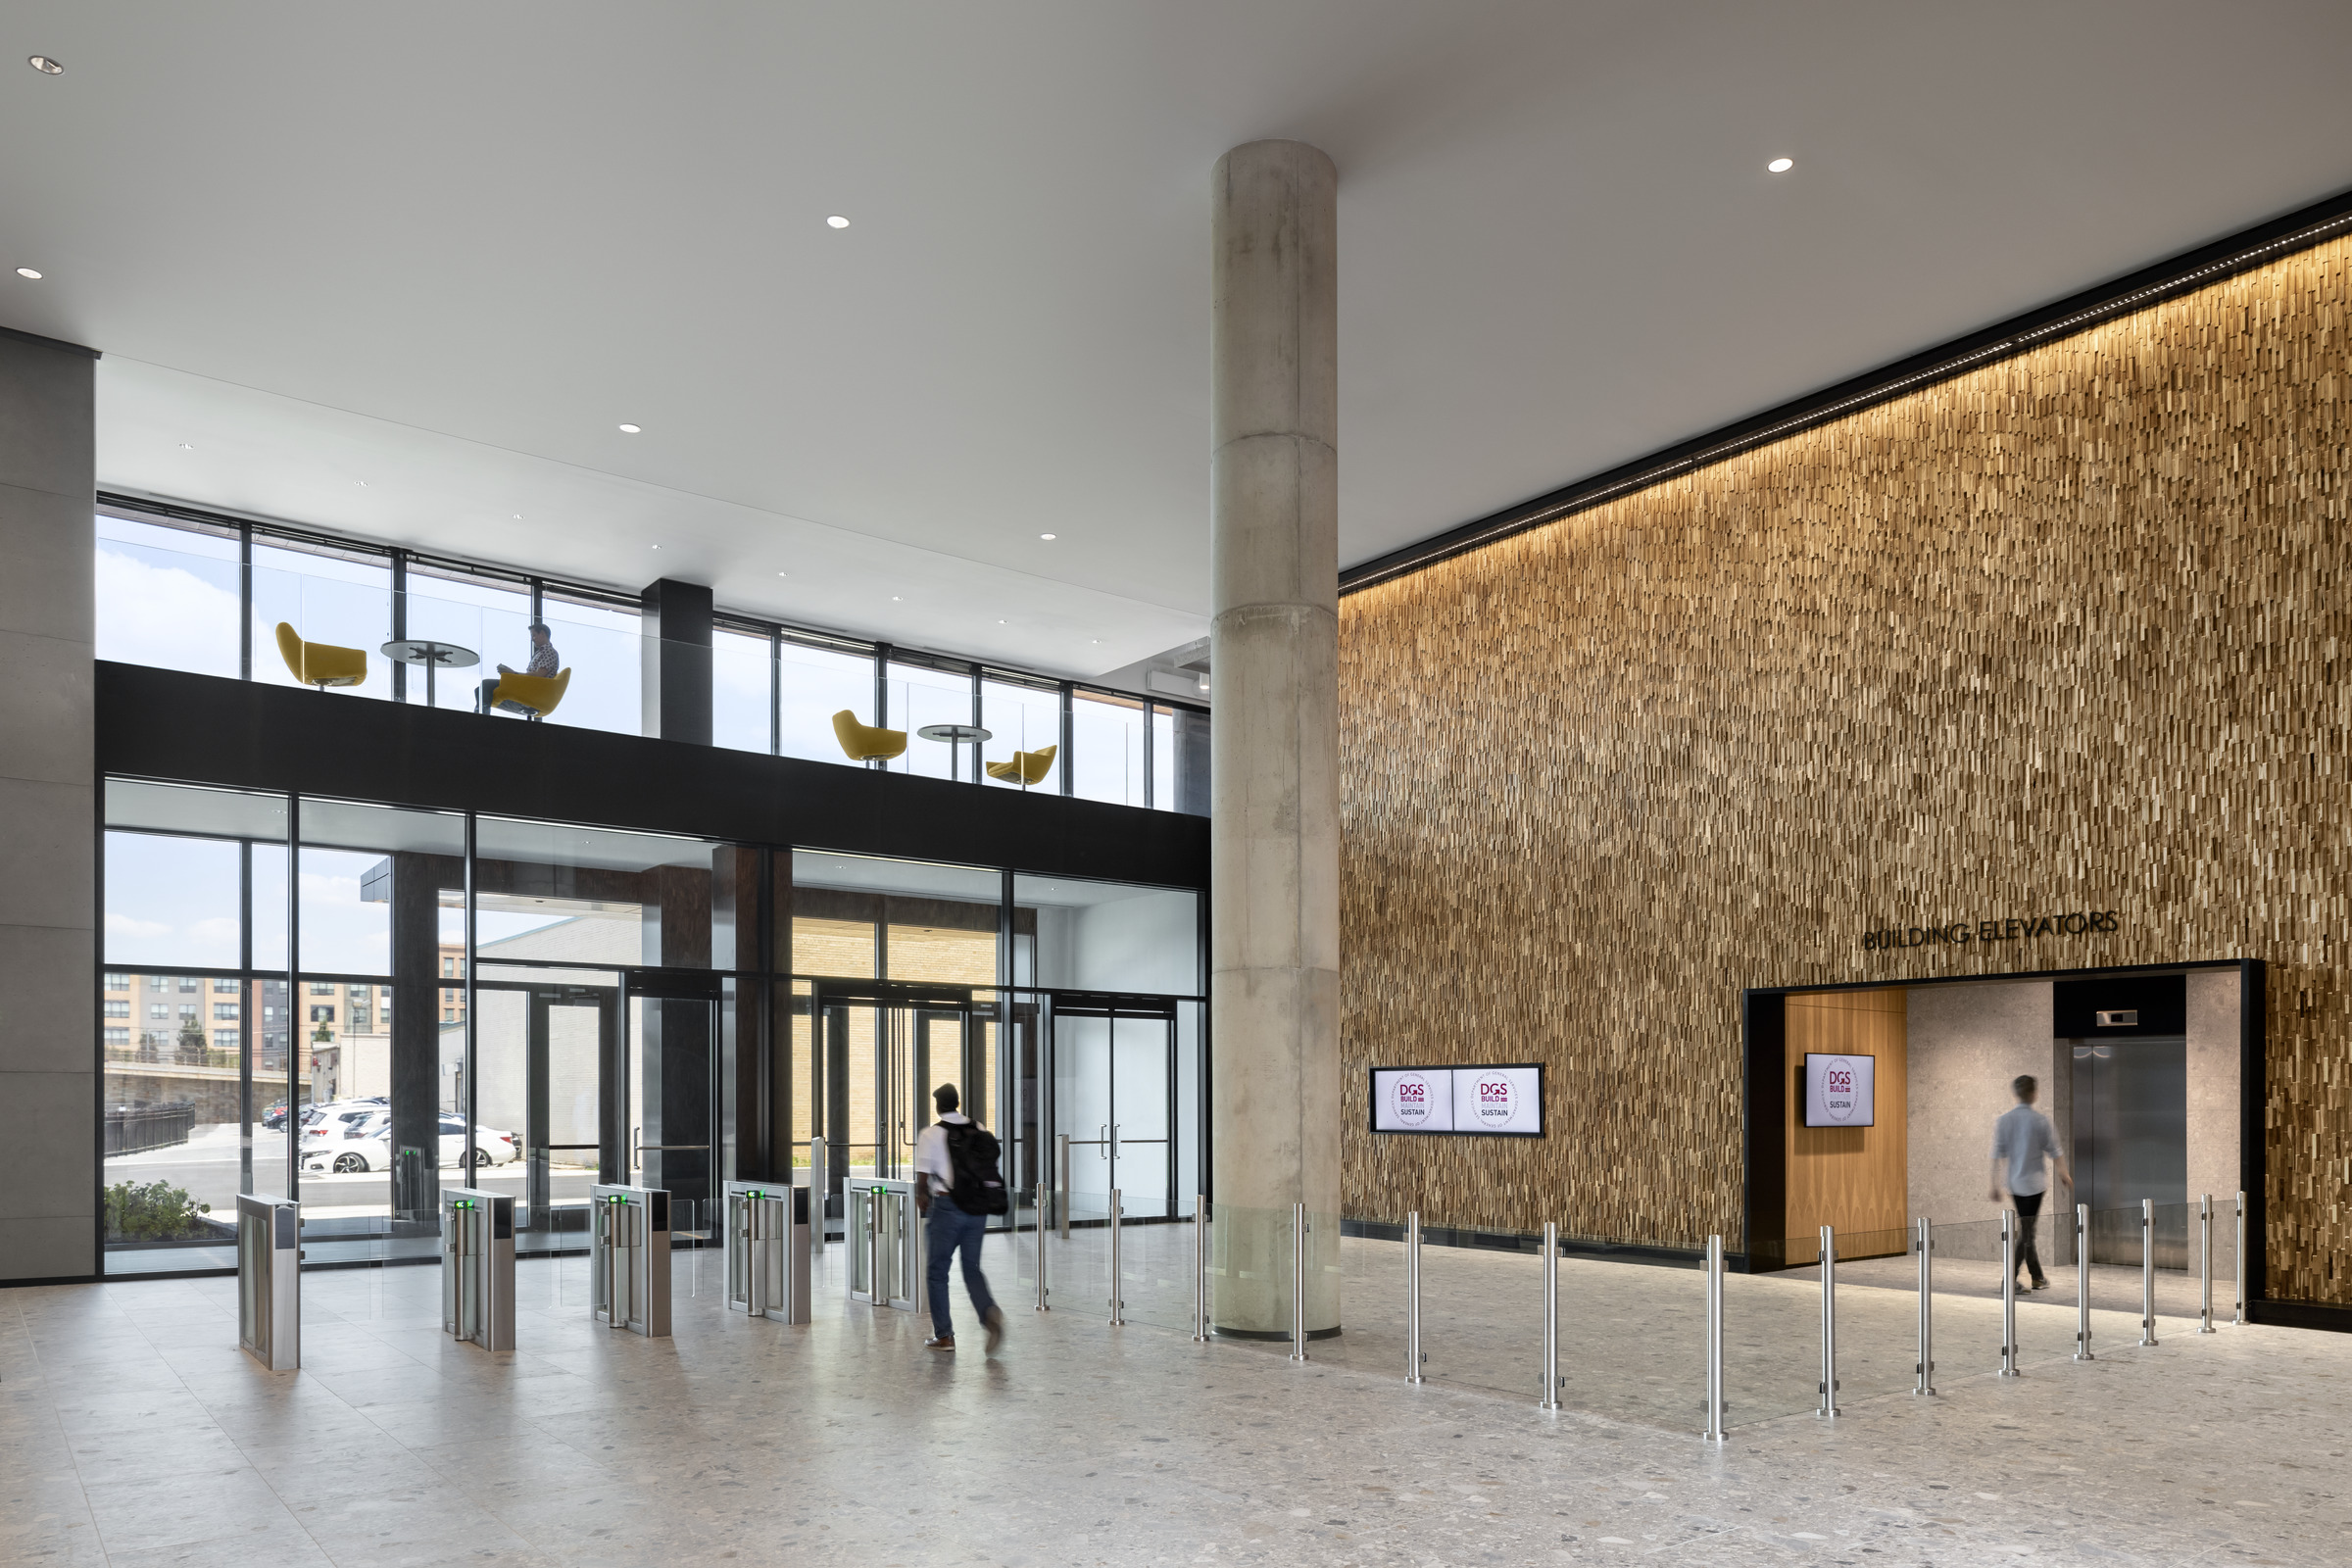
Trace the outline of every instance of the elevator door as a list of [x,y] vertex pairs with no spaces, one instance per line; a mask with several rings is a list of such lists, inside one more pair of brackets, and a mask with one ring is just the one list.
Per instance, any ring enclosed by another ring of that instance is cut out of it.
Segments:
[[2157,1203],[2156,1265],[2167,1268],[2186,1267],[2186,1063],[2184,1036],[2075,1041],[2072,1052],[2072,1146],[2077,1200],[2092,1209],[2092,1262],[2134,1265],[2141,1261],[2138,1211],[2143,1199]]

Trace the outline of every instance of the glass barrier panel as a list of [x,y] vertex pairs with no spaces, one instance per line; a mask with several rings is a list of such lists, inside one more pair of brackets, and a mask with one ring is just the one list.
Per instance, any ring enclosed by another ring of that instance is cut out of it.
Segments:
[[1143,730],[1146,721],[1145,705],[1137,700],[1078,691],[1073,697],[1071,742],[1072,792],[1080,798],[1140,807],[1144,804]]
[[545,715],[548,723],[631,735],[643,733],[642,679],[644,654],[640,618],[634,612],[560,601],[551,596],[543,598],[543,615],[563,668],[571,671],[559,708]]
[[973,778],[975,750],[969,743],[952,743],[925,739],[919,732],[927,726],[950,725],[968,727],[974,723],[974,691],[969,670],[949,671],[894,662],[885,666],[889,728],[907,735],[906,749],[885,764],[890,771],[943,779]]
[[1692,1434],[1703,1430],[1705,1378],[1705,1275],[1698,1263],[1625,1260],[1571,1252],[1559,1260],[1560,1401],[1564,1408]]
[[769,639],[717,627],[712,640],[712,741],[717,746],[765,754],[771,750],[772,673]]
[[1110,1278],[1108,1268],[1108,1195],[1104,1192],[1073,1191],[1061,1198],[1067,1208],[1067,1236],[1060,1235],[1059,1217],[1048,1244],[1048,1299],[1054,1310],[1090,1318],[1109,1317]]
[[1020,777],[996,778],[983,771],[982,782],[995,787],[1035,790],[1049,794],[1060,794],[1061,756],[1060,695],[1057,689],[1033,687],[1022,683],[983,679],[981,724],[992,733],[984,749],[987,762],[1009,763],[1015,753],[1039,754],[1050,748],[1056,754],[1033,784]]
[[776,700],[781,756],[861,766],[846,754],[834,726],[834,714],[847,710],[857,721],[872,725],[875,713],[875,661],[872,655],[822,648],[785,639],[778,653]]
[[1179,1214],[1139,1214],[1133,1201],[1122,1200],[1127,1216],[1120,1230],[1121,1298],[1126,1321],[1190,1334],[1194,1304],[1195,1230],[1192,1218],[1193,1200],[1186,1199]]
[[241,570],[238,541],[100,514],[96,519],[95,577],[95,658],[235,679],[240,675]]
[[1292,1272],[1291,1263],[1293,1210],[1216,1202],[1211,1207],[1211,1254],[1208,1265],[1211,1320],[1219,1337],[1283,1348],[1289,1333]]
[[337,692],[385,701],[392,697],[391,663],[380,650],[393,635],[391,569],[387,560],[351,560],[256,542],[252,558],[252,676],[257,682],[297,687],[305,684],[283,654],[278,627],[285,624],[303,642],[360,654],[364,676],[356,685],[336,685]]
[[[1838,1377],[1841,1404],[1914,1390],[1917,1355],[1917,1261],[1908,1230],[1893,1229],[1838,1232],[1836,1276]],[[1819,1265],[1810,1273],[1818,1290]]]
[[527,673],[532,652],[530,598],[526,586],[486,579],[441,577],[413,566],[408,573],[404,622],[407,640],[436,642],[462,651],[451,657],[461,662],[434,665],[428,682],[426,668],[413,665],[405,679],[406,702],[459,711],[480,711],[485,684],[495,684],[501,662]]
[[[1769,1263],[1784,1256],[1804,1261],[1797,1266],[1759,1273],[1726,1273],[1724,1313],[1725,1419],[1728,1429],[1819,1409],[1821,1299],[1817,1272],[1818,1235],[1785,1240],[1770,1248],[1751,1248],[1751,1251]],[[1701,1392],[1690,1401],[1703,1420],[1703,1358],[1700,1366]]]
[[1422,1253],[1423,1348],[1427,1356],[1426,1375],[1433,1381],[1508,1395],[1535,1403],[1541,1396],[1543,1330],[1542,1258],[1533,1239],[1497,1234],[1479,1246],[1424,1246]]

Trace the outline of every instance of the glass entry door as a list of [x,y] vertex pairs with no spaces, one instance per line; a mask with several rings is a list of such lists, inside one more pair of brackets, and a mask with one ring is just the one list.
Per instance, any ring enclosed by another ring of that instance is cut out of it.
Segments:
[[[822,1108],[831,1195],[837,1200],[846,1178],[911,1180],[914,1146],[923,1128],[937,1119],[931,1092],[942,1083],[954,1083],[967,1102],[975,1103],[971,1048],[976,1039],[971,993],[961,988],[871,982],[817,982],[811,1005],[822,1047],[816,1065],[816,1102]],[[830,1215],[842,1214],[837,1201],[827,1203]]]
[[1130,1219],[1172,1217],[1177,1211],[1175,1106],[1176,1095],[1176,1030],[1172,1007],[1159,1000],[1058,993],[1052,998],[1054,1127],[1070,1141],[1068,1180],[1074,1217],[1094,1217],[1106,1212],[1107,1194],[1120,1191],[1123,1215]]
[[519,1251],[562,1247],[565,1233],[583,1233],[590,1187],[620,1169],[619,1110],[627,1096],[615,1093],[621,994],[618,985],[551,980],[537,984],[483,980],[477,987],[475,1168],[462,1174],[466,1091],[462,1064],[463,1025],[444,1027],[445,1075],[440,1134],[443,1181],[514,1195]]

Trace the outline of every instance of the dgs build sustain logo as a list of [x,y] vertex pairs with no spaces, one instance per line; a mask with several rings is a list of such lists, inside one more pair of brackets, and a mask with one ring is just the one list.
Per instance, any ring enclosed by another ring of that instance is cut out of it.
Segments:
[[1496,1128],[1507,1126],[1516,1118],[1518,1107],[1518,1094],[1515,1084],[1507,1073],[1492,1071],[1479,1074],[1475,1080],[1475,1112],[1481,1125]]
[[1439,1113],[1438,1097],[1428,1077],[1419,1073],[1404,1073],[1396,1076],[1390,1085],[1391,1112],[1396,1122],[1407,1130],[1427,1127]]
[[1959,921],[1939,925],[1878,928],[1864,932],[1862,944],[1864,952],[1909,948],[1937,943],[1954,945],[2027,940],[2045,935],[2072,936],[2114,932],[2120,929],[2120,910],[2076,910],[2061,914]]

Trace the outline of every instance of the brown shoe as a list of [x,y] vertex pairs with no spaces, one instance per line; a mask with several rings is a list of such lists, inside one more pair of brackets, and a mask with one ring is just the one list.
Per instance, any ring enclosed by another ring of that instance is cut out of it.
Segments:
[[992,1354],[1000,1348],[1004,1336],[1005,1326],[1004,1316],[1000,1306],[992,1306],[984,1321],[986,1329],[986,1352]]
[[956,1348],[956,1341],[953,1334],[931,1338],[925,1342],[925,1348],[953,1352]]

